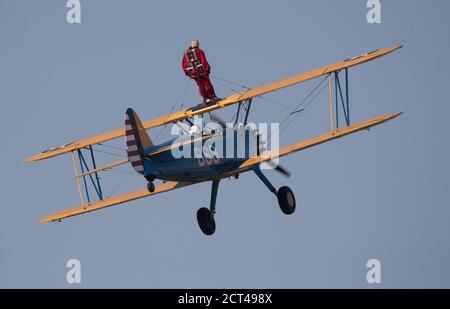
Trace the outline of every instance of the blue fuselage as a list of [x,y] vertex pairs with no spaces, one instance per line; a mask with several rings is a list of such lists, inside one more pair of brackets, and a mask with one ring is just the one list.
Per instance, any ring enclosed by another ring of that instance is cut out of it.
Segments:
[[247,130],[240,133],[228,134],[223,133],[219,133],[207,136],[187,136],[180,138],[173,139],[162,144],[157,145],[145,150],[146,159],[144,163],[145,176],[147,177],[173,181],[192,181],[197,182],[222,178],[236,174],[241,163],[256,154],[256,140]]

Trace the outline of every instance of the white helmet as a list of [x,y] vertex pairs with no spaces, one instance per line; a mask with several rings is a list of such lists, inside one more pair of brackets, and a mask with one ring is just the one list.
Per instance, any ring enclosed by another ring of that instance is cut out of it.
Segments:
[[197,39],[193,39],[195,40],[192,40],[191,45],[192,48],[199,48],[199,41]]

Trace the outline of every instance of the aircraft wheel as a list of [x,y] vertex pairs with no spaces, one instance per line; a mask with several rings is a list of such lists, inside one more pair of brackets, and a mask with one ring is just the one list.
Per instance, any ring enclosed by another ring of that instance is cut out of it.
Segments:
[[290,188],[286,186],[282,186],[277,192],[278,202],[281,209],[284,214],[289,215],[293,213],[294,213],[296,206],[295,196]]
[[147,187],[148,191],[151,193],[153,193],[155,190],[155,186],[153,182],[148,182]]
[[204,208],[200,208],[197,212],[197,219],[199,226],[203,233],[209,236],[210,235],[214,234],[216,227],[214,218],[211,212],[208,208],[202,207]]

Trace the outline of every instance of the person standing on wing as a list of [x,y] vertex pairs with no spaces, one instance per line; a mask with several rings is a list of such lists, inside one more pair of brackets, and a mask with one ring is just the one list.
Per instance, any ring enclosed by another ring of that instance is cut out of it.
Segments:
[[200,95],[203,97],[203,104],[208,105],[213,104],[220,100],[216,95],[214,88],[210,81],[209,76],[211,68],[206,58],[204,51],[199,48],[199,40],[193,40],[190,47],[184,52],[182,63],[182,68],[186,76],[190,78],[195,80],[199,88]]

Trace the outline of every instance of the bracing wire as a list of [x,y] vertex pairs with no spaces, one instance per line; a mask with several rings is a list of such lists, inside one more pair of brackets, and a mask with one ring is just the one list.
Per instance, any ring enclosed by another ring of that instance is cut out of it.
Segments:
[[[180,110],[183,108],[186,98],[191,86],[193,80],[189,79],[183,96],[181,102],[181,104],[179,110]],[[154,139],[156,142],[160,138],[165,131],[168,125],[169,124],[165,124],[160,130],[156,137]],[[169,113],[169,114],[173,112],[174,111],[177,104],[174,104],[171,109]]]
[[181,102],[180,111],[183,108],[186,100],[186,98],[192,84],[192,80],[190,79],[189,78],[188,82],[185,92],[183,96],[183,98]]
[[[226,79],[211,75],[212,78],[216,80],[222,81],[230,84],[235,85],[247,90],[251,90],[252,88],[249,87],[242,84],[227,80]],[[279,106],[286,109],[290,110],[291,108],[292,107],[283,104],[271,99],[265,97],[261,95],[256,97],[261,99]],[[219,82],[219,84],[220,84],[226,88],[234,92],[235,93],[239,93],[236,90],[227,86],[223,83]]]
[[[329,76],[327,75],[319,82],[317,86],[313,88],[307,96],[298,104],[294,110],[290,113],[279,123],[279,127],[277,133],[281,134],[290,126],[295,119],[304,112],[304,111],[317,97],[327,87],[327,83],[323,86],[322,86]],[[283,124],[292,116],[291,120],[283,127]],[[271,136],[271,133],[268,134],[268,140]],[[320,87],[320,89],[317,93],[317,91]]]
[[[289,115],[290,116],[294,115],[286,125],[281,129],[280,134],[284,132],[292,123],[295,119],[296,120],[299,115],[304,114],[304,109],[306,109],[328,86],[327,84],[326,84],[321,87],[321,89],[313,96],[312,96],[308,103],[304,105],[301,111],[302,112],[296,112],[300,110],[297,107],[297,110]],[[320,121],[322,124],[326,124],[324,122]],[[282,124],[280,122],[280,128]],[[287,120],[288,118],[284,119]]]
[[103,144],[104,143],[100,143],[97,145],[103,146],[103,147],[112,149],[120,151],[126,151],[126,149],[122,147],[115,146]]
[[95,152],[107,154],[114,156],[119,157],[123,159],[126,158],[124,157],[126,156],[115,153],[110,152],[96,149],[91,149]]
[[[326,85],[320,88],[323,84],[329,76],[327,75],[320,81],[316,87],[312,89],[308,95],[292,110],[292,107],[286,105],[278,102],[272,99],[267,98],[261,95],[254,98],[256,102],[259,105],[276,110],[281,111],[288,114],[280,123],[280,128],[290,117],[291,119],[283,129],[283,131],[292,124],[293,121],[300,115],[305,116],[311,120],[319,122],[324,125],[326,125],[325,122],[313,119],[307,115],[304,111],[317,97],[327,86]],[[235,93],[239,92],[221,82],[223,82],[240,87],[247,90],[252,89],[240,83],[239,83],[215,76],[210,76],[214,79],[221,85]],[[271,103],[277,105],[277,106],[266,104],[260,101],[263,100]],[[318,94],[316,92],[320,87]]]
[[210,75],[213,79],[222,81],[239,87],[249,90],[253,89],[242,84],[227,80],[213,75]]
[[107,198],[111,197],[117,190],[119,187],[123,182],[123,181],[130,175],[124,174],[113,188],[109,194],[108,193]]
[[[301,101],[291,113],[280,122],[280,125],[284,123],[290,116],[295,115],[294,118],[296,118],[301,110],[302,106],[308,101],[321,86],[328,78],[328,76],[325,76],[319,84],[311,90],[309,94]],[[316,96],[302,109],[304,109],[318,96]],[[321,91],[323,90],[322,88]]]

